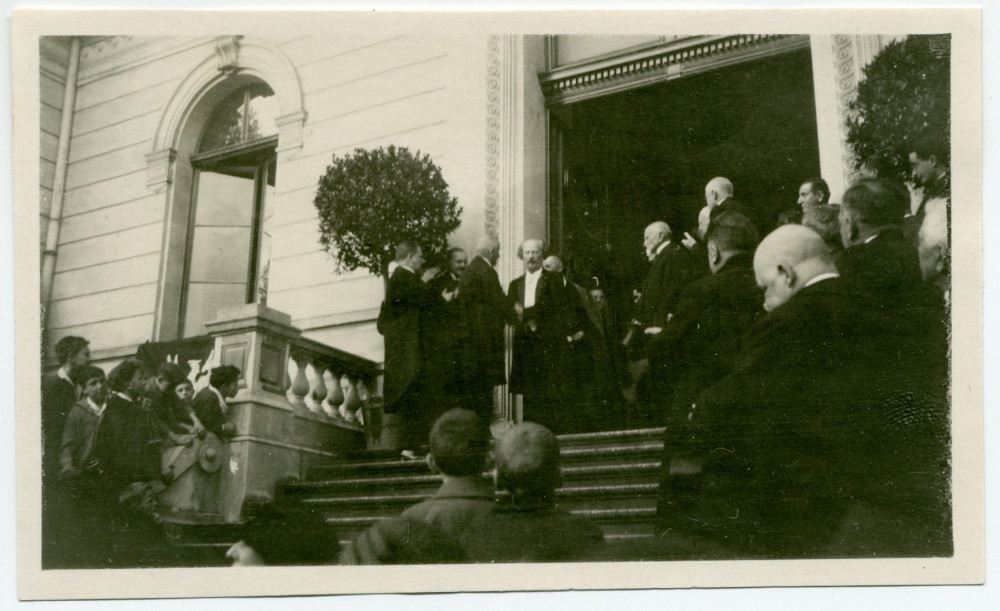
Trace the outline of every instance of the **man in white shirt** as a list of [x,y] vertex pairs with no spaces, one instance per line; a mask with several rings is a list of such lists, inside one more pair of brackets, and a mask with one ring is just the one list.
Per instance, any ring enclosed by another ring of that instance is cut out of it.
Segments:
[[522,244],[518,254],[524,262],[524,273],[510,283],[507,297],[510,322],[514,328],[513,356],[509,381],[511,394],[523,396],[525,419],[541,423],[558,433],[565,432],[563,417],[565,365],[570,339],[582,337],[583,321],[575,315],[560,275],[545,271],[542,266],[546,251],[544,243],[538,239],[528,239]]

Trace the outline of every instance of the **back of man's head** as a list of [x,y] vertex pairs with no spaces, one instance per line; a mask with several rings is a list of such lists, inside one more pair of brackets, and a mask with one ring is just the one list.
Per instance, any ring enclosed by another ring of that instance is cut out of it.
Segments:
[[239,379],[241,372],[239,368],[231,365],[223,365],[212,369],[210,376],[210,385],[218,389]]
[[395,260],[400,263],[405,261],[421,247],[419,245],[416,241],[407,239],[398,243],[395,248]]
[[842,203],[853,223],[869,228],[874,228],[901,224],[910,207],[909,193],[901,182],[877,177],[876,179],[863,179],[847,190],[844,194]]
[[822,204],[808,208],[804,212],[801,224],[817,232],[828,246],[835,250],[842,247],[839,222],[839,207],[834,205]]
[[429,445],[430,454],[437,469],[445,475],[459,477],[480,475],[484,468],[489,448],[490,434],[488,427],[473,411],[457,408],[448,411],[437,419],[431,431]]
[[759,241],[759,236],[756,226],[744,215],[737,212],[727,211],[712,221],[705,236],[705,244],[713,244],[721,253],[751,252],[756,248]]
[[137,359],[127,359],[112,369],[108,376],[108,384],[113,391],[120,392],[125,392],[137,372],[141,371],[146,372],[147,368],[145,364]]
[[949,271],[949,228],[947,204],[944,199],[934,199],[927,203],[924,218],[918,233],[918,253],[922,272],[924,279],[930,281],[936,279]]
[[74,383],[84,388],[89,381],[96,378],[105,379],[105,374],[103,370],[96,366],[92,365],[88,365],[77,369],[71,374]]
[[560,467],[558,441],[550,430],[536,423],[524,422],[510,429],[497,443],[495,454],[497,488],[508,491],[515,500],[532,501],[552,501],[553,493],[562,483]]
[[58,341],[54,349],[60,366],[66,364],[72,357],[85,348],[89,347],[89,341],[79,336],[67,336]]

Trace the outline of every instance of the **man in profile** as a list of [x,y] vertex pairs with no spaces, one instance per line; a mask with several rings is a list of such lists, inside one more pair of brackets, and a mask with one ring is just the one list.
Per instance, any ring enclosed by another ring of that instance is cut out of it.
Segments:
[[[385,337],[385,370],[383,387],[386,414],[398,414],[400,427],[399,446],[403,457],[411,460],[417,458],[417,450],[427,439],[431,406],[426,404],[427,387],[422,366],[425,357],[423,332],[425,313],[436,307],[438,297],[422,280],[420,274],[424,264],[423,252],[419,244],[411,240],[403,240],[396,248],[397,265],[387,284],[386,295],[377,322],[377,329]],[[440,298],[450,302],[456,294],[452,291],[444,290]]]
[[504,329],[506,318],[506,299],[496,271],[494,267],[499,257],[499,243],[497,239],[488,235],[480,238],[473,258],[464,271],[460,279],[458,301],[466,328],[466,335],[463,341],[459,378],[461,386],[462,406],[472,410],[488,425],[492,419],[494,404],[494,388],[506,382],[505,361]]
[[800,186],[798,194],[798,205],[801,206],[803,214],[811,208],[822,205],[826,205],[830,203],[830,193],[829,186],[823,178],[817,176],[806,179]]
[[733,198],[734,188],[732,182],[727,178],[719,176],[712,179],[706,184],[705,191],[705,199],[706,203],[710,208],[710,222],[715,220],[717,217],[726,212],[737,212],[749,218],[750,214],[745,207]]
[[562,484],[558,441],[551,431],[537,423],[525,422],[514,426],[497,442],[495,452],[495,474],[496,486],[501,495],[491,511],[476,518],[461,536],[460,541],[471,562],[522,562],[571,561],[583,559],[600,550],[603,545],[603,534],[599,526],[556,507],[556,491]]

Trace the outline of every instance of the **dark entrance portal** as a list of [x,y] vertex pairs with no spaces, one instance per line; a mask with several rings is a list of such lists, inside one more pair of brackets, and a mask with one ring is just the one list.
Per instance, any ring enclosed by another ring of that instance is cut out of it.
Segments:
[[697,213],[704,204],[704,186],[713,176],[722,175],[732,179],[736,198],[752,210],[762,235],[773,227],[780,210],[796,206],[797,190],[802,180],[820,172],[811,58],[807,49],[738,64],[637,89],[553,108],[553,178],[551,220],[553,242],[565,254],[570,271],[579,278],[599,277],[621,318],[629,317],[632,290],[641,286],[648,264],[642,254],[642,230],[652,221],[665,220],[680,238],[686,230],[695,233]]

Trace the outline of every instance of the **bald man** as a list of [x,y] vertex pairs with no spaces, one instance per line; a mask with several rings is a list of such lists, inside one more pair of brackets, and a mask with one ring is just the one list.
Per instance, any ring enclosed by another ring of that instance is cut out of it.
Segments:
[[535,422],[524,422],[513,427],[497,441],[495,451],[495,484],[500,495],[492,511],[476,518],[462,534],[460,541],[471,562],[536,562],[581,560],[598,551],[603,544],[603,533],[598,525],[556,507],[556,491],[562,483],[558,440],[551,431]]
[[693,459],[686,473],[700,472],[707,488],[700,490],[684,472],[666,477],[660,490],[667,509],[657,514],[660,532],[676,531],[718,539],[740,557],[795,557],[817,553],[827,545],[846,512],[850,489],[838,476],[841,468],[850,463],[839,440],[844,428],[842,414],[848,407],[844,400],[854,395],[840,373],[851,368],[850,345],[860,332],[852,327],[859,319],[849,296],[843,289],[825,243],[813,230],[797,225],[780,226],[762,241],[754,256],[753,267],[757,285],[764,290],[764,307],[769,313],[746,332],[734,370],[700,396],[688,415]]
[[583,324],[568,299],[564,280],[560,274],[544,270],[542,264],[546,254],[545,243],[538,239],[528,239],[519,248],[518,255],[524,263],[525,273],[511,281],[507,295],[509,319],[514,329],[513,351],[509,382],[510,394],[522,394],[525,418],[543,423],[559,433],[564,432],[565,419],[573,416],[563,391],[567,350],[571,342],[579,340],[583,334]]
[[709,215],[710,221],[714,221],[718,216],[728,211],[737,212],[753,220],[746,208],[733,198],[734,189],[731,181],[727,178],[719,176],[712,179],[708,182],[705,188],[705,198],[706,204],[710,209]]

